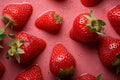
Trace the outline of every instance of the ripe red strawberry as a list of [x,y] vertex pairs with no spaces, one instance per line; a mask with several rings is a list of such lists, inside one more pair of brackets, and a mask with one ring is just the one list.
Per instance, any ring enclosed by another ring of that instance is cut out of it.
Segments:
[[76,62],[73,56],[72,57],[72,53],[71,55],[63,45],[59,43],[60,44],[57,44],[54,46],[50,60],[49,67],[50,67],[50,71],[55,75],[60,78],[65,78],[72,77],[70,76],[74,73]]
[[111,68],[115,70],[117,67],[117,72],[120,72],[120,39],[118,39],[108,36],[104,36],[106,37],[102,37],[99,42],[98,47],[98,51],[99,57],[102,63],[109,68]]
[[37,65],[33,65],[33,66],[29,68],[23,72],[19,73],[16,78],[15,80],[43,80],[43,78],[40,67]]
[[92,11],[89,13],[83,13],[77,16],[74,21],[73,26],[73,27],[70,32],[70,37],[74,40],[82,42],[89,42],[96,41],[98,38],[100,34],[104,34],[100,31],[103,30],[102,26],[106,25],[104,24],[106,23],[101,20],[97,20]]
[[20,63],[24,63],[29,61],[34,58],[44,50],[46,46],[46,44],[44,40],[36,37],[30,34],[23,32],[21,32],[16,35],[17,36],[10,35],[8,35],[14,39],[10,41],[9,44],[10,48],[7,54],[7,56],[8,58],[12,56],[14,56],[16,60]]
[[3,13],[3,21],[8,24],[6,25],[7,27],[10,26],[14,29],[18,30],[24,27],[30,17],[32,13],[33,9],[31,5],[32,4],[24,3],[13,3],[15,4],[10,4],[6,6],[3,10],[2,15]]
[[35,22],[36,27],[38,27],[40,29],[47,30],[45,31],[55,32],[59,31],[62,25],[63,19],[63,18],[54,11],[48,11],[44,13],[37,18]]
[[95,6],[96,5],[102,1],[103,0],[81,0],[81,2],[84,6],[89,7]]
[[1,61],[0,64],[0,77],[2,77],[2,75],[3,75],[5,71],[5,67],[3,63]]
[[81,75],[79,75],[81,76],[76,79],[79,80],[102,80],[102,76],[100,75],[99,75],[96,77],[90,74],[86,73]]
[[119,35],[120,35],[120,27],[119,29],[120,23],[120,5],[118,5],[116,6],[110,10],[109,10],[107,15],[110,22],[112,26]]

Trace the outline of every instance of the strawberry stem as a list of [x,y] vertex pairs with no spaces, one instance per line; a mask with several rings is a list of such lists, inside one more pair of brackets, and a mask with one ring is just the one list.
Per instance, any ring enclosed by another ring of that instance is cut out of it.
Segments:
[[6,24],[4,28],[5,28],[5,30],[10,26],[12,25],[12,21],[9,20],[7,24]]
[[[5,33],[6,29],[10,26],[12,22],[10,20],[4,27],[0,29],[0,41],[5,39],[7,36]],[[3,48],[2,44],[1,46],[0,44],[0,48]]]

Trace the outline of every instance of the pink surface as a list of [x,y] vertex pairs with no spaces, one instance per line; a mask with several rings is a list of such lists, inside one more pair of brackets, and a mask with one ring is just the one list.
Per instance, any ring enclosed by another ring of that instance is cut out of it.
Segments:
[[[85,73],[90,73],[96,76],[99,74],[101,74],[103,75],[103,79],[101,80],[115,80],[118,78],[118,80],[120,80],[120,77],[116,77],[118,76],[117,75],[104,67],[100,61],[98,57],[95,45],[87,45],[79,43],[74,41],[69,38],[69,32],[72,27],[72,25],[74,18],[78,15],[83,12],[88,12],[91,10],[93,10],[97,17],[97,18],[102,19],[108,24],[105,27],[106,36],[107,35],[113,36],[119,38],[120,38],[120,36],[118,36],[112,28],[108,20],[106,15],[109,9],[120,3],[120,0],[103,0],[99,5],[92,7],[88,8],[83,6],[80,2],[80,0],[67,0],[59,2],[60,1],[50,0],[0,0],[0,16],[2,16],[2,11],[5,6],[10,3],[19,2],[28,2],[32,4],[33,8],[33,12],[31,17],[27,24],[23,30],[36,36],[42,38],[46,41],[47,45],[47,46],[43,53],[42,53],[29,65],[35,64],[39,64],[42,70],[44,80],[55,80],[55,76],[51,74],[50,70],[49,69],[49,61],[52,50],[54,45],[57,43],[61,42],[68,50],[68,51],[72,53],[76,60],[77,65],[76,66],[76,70],[74,76],[74,78],[78,77],[80,74]],[[62,27],[59,33],[55,35],[41,30],[37,29],[34,24],[36,18],[42,13],[48,10],[53,10],[62,15],[64,19],[64,22]],[[6,71],[2,78],[0,80],[14,80],[17,74],[27,68],[27,66],[20,64],[17,63],[10,59],[9,60],[5,59],[5,54],[8,52],[6,51],[8,48],[7,43],[8,39],[5,39],[3,43],[5,47],[2,51],[0,55],[0,61],[3,62],[6,68]],[[1,27],[4,26],[3,22],[1,21],[0,20],[0,25]],[[8,31],[12,33],[14,33],[14,31],[9,29]]]

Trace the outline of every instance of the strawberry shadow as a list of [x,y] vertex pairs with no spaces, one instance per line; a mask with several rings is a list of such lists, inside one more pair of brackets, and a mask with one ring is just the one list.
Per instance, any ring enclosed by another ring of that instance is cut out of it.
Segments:
[[48,34],[57,35],[60,33],[60,30],[56,31],[44,31],[47,32]]
[[60,3],[63,3],[67,1],[68,0],[52,0]]
[[12,64],[19,68],[23,70],[29,67],[30,66],[34,65],[34,60],[30,60],[29,62],[23,63],[18,63],[16,60],[12,59],[11,61],[11,65]]
[[79,45],[84,47],[85,48],[89,49],[90,50],[98,50],[96,49],[97,45],[97,41],[92,42],[88,43],[90,42],[86,43],[83,42],[72,40],[76,42],[76,45],[77,43],[79,47]]

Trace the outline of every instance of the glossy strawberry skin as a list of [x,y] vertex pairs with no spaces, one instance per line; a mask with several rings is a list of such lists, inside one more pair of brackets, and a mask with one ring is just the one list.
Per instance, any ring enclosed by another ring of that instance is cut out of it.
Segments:
[[76,62],[74,58],[67,50],[60,42],[59,44],[57,44],[54,46],[50,60],[49,67],[50,67],[50,71],[55,75],[59,77],[60,77],[66,77],[68,75],[63,75],[61,76],[60,71],[60,69],[63,69],[68,72],[72,66],[75,70],[75,68]]
[[[52,32],[56,32],[59,31],[62,25],[62,17],[58,15],[55,11],[48,11],[44,13],[37,18],[35,22],[36,27],[40,29]],[[58,16],[60,20],[59,19],[57,24],[57,21],[55,19],[55,15],[57,15]]]
[[99,37],[97,33],[91,31],[86,25],[88,23],[88,19],[84,16],[82,15],[86,15],[90,16],[90,14],[88,13],[84,13],[79,15],[75,18],[73,25],[73,27],[70,32],[70,37],[74,40],[82,42],[89,42],[96,41],[98,38]]
[[116,6],[110,10],[109,10],[107,15],[110,22],[115,31],[120,35],[120,27],[119,29],[120,23],[120,5],[118,5]]
[[44,50],[46,46],[46,42],[42,39],[36,37],[32,35],[25,32],[21,32],[16,35],[16,36],[18,40],[19,40],[23,39],[24,41],[24,42],[20,48],[24,50],[25,52],[25,53],[20,55],[20,63],[24,63],[29,61],[34,58],[38,55]]
[[114,68],[116,67],[112,65],[112,62],[116,60],[116,56],[120,51],[120,40],[115,38],[113,38],[109,36],[104,36],[106,37],[102,37],[99,41],[98,46],[98,54],[100,59],[103,64],[109,68]]
[[77,80],[96,80],[96,77],[90,74],[86,73],[87,74],[82,74],[81,76],[76,79]]
[[0,63],[0,77],[2,77],[2,76],[5,72],[5,67],[3,63],[1,61]]
[[81,2],[84,6],[89,7],[91,7],[97,5],[98,3],[102,1],[103,0],[81,0]]
[[32,4],[24,3],[17,3],[13,4],[10,4],[6,6],[3,10],[2,14],[4,15],[2,16],[8,19],[4,21],[7,23],[9,20],[12,21],[12,23],[11,27],[16,30],[18,30],[24,27],[28,21],[32,13],[33,9],[31,5]]
[[16,78],[15,80],[43,80],[43,77],[41,72],[41,68],[37,65],[33,65],[33,66],[29,68],[23,72],[19,73]]

